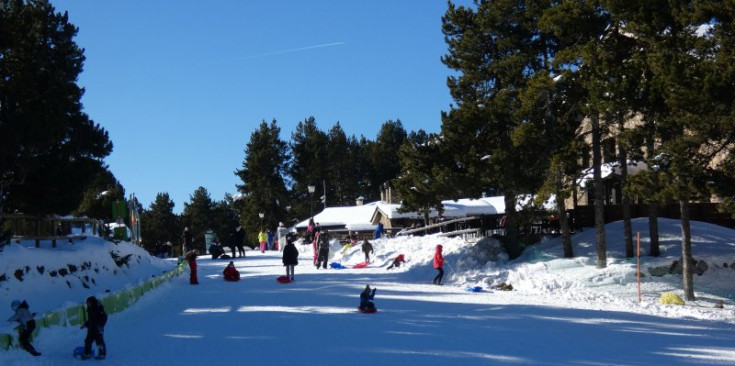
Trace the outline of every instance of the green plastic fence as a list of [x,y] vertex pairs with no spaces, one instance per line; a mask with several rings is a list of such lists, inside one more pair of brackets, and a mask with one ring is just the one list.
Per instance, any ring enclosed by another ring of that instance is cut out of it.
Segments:
[[[180,262],[174,270],[167,272],[160,276],[147,281],[140,285],[134,288],[105,296],[101,301],[107,313],[111,314],[123,311],[132,305],[147,292],[161,285],[172,278],[185,272],[184,262]],[[36,337],[42,328],[46,328],[54,326],[79,326],[86,321],[86,309],[84,304],[70,307],[64,310],[46,313],[41,316],[36,318],[37,327],[32,336]],[[14,335],[0,333],[0,349],[5,351],[19,346]],[[19,332],[20,325],[14,329]]]

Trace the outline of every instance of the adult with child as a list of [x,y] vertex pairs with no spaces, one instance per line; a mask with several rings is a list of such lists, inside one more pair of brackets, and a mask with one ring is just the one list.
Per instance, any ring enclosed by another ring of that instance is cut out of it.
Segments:
[[299,253],[296,247],[293,242],[289,241],[288,240],[283,250],[282,260],[283,264],[286,268],[286,275],[292,282],[294,279],[294,274],[295,266],[298,265],[298,259]]
[[82,329],[87,328],[87,334],[84,341],[84,352],[81,357],[83,359],[88,359],[92,357],[92,351],[91,346],[94,341],[97,347],[97,354],[96,359],[104,359],[106,356],[106,345],[104,339],[104,330],[107,320],[107,315],[103,305],[96,297],[91,296],[86,299],[87,322],[86,320],[81,327]]
[[7,320],[10,322],[16,322],[20,325],[19,342],[22,348],[34,356],[39,356],[41,355],[33,346],[30,342],[31,335],[36,327],[36,323],[33,317],[35,315],[30,312],[28,303],[24,300],[22,302],[18,300],[11,301],[11,310],[15,313]]

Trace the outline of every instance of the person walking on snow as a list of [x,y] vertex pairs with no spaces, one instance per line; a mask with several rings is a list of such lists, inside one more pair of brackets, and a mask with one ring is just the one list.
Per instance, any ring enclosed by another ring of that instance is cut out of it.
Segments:
[[[242,227],[241,225],[238,225],[235,231],[234,236],[234,243],[237,249],[238,253],[240,257],[245,257],[244,243],[245,239],[245,231]],[[234,252],[233,250],[233,258],[235,257]]]
[[81,357],[83,359],[87,359],[91,358],[92,354],[91,346],[93,342],[97,345],[97,354],[96,359],[104,359],[106,356],[106,345],[104,339],[104,329],[107,319],[107,315],[103,305],[99,301],[96,297],[91,296],[86,299],[87,313],[87,320],[81,327],[82,329],[87,328],[87,334],[84,341],[84,352]]
[[316,268],[323,267],[321,268],[326,269],[329,255],[329,236],[326,230],[322,233],[319,233],[318,246],[318,255],[316,263]]
[[438,272],[438,273],[432,282],[437,285],[441,285],[442,280],[444,273],[443,267],[444,263],[444,259],[442,253],[442,245],[438,244],[436,247],[434,256],[433,261],[434,267]]
[[368,240],[364,240],[362,244],[362,252],[364,253],[365,257],[365,262],[369,263],[370,259],[370,253],[374,253],[374,250],[372,245]]
[[30,312],[28,303],[24,301],[15,300],[11,302],[11,308],[14,312],[14,315],[9,318],[7,322],[15,322],[19,323],[20,327],[19,342],[22,348],[34,356],[39,356],[42,354],[36,351],[36,350],[30,342],[31,333],[36,329],[36,323],[33,317],[35,315]]
[[296,265],[298,265],[298,259],[299,253],[296,247],[293,242],[288,241],[283,250],[282,260],[283,264],[286,268],[286,275],[292,282],[294,279],[294,270]]
[[275,232],[271,229],[267,229],[266,236],[267,234],[267,249],[270,250],[274,250]]
[[197,264],[196,259],[199,252],[195,249],[186,253],[185,258],[187,260],[190,270],[190,284],[194,285],[198,285],[197,270]]
[[267,241],[267,235],[264,228],[261,228],[259,233],[258,235],[258,239],[260,247],[261,253],[264,253],[266,249]]

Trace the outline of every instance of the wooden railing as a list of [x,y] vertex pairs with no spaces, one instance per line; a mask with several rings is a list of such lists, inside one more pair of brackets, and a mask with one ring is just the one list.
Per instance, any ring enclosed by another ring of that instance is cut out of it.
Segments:
[[[43,217],[20,214],[0,214],[0,232],[5,232],[9,231],[12,235],[12,241],[27,240],[35,240],[35,247],[40,247],[41,241],[50,240],[52,247],[56,247],[57,240],[62,240],[73,241],[80,238],[86,237],[89,229],[92,235],[99,235],[105,231],[104,223],[100,220],[89,218],[67,217],[51,216]],[[72,227],[79,227],[81,234],[72,234]]]

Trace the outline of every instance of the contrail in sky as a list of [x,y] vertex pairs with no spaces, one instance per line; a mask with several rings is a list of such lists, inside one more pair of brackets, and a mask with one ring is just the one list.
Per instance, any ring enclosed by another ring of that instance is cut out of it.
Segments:
[[276,55],[301,51],[313,49],[320,48],[335,46],[345,44],[345,42],[335,42],[337,43],[332,43],[309,46],[289,49],[271,52],[250,56],[246,58],[252,58],[268,56]]

